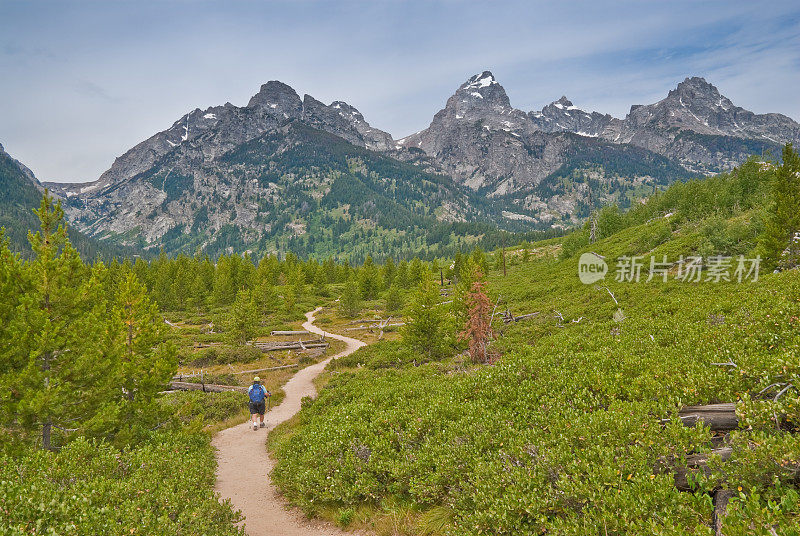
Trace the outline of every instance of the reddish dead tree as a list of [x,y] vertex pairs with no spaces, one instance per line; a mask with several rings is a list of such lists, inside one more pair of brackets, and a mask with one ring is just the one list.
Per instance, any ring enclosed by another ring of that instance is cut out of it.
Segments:
[[460,339],[468,341],[470,356],[475,363],[485,363],[491,361],[487,347],[490,340],[493,336],[491,325],[491,304],[485,290],[486,282],[482,280],[483,275],[480,271],[476,271],[474,281],[465,299],[468,310],[468,315],[464,330],[460,334]]

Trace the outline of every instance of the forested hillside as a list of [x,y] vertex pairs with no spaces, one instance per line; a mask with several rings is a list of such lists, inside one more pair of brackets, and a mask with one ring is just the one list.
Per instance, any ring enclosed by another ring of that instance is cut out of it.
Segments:
[[[0,147],[0,228],[5,228],[5,235],[12,249],[17,252],[24,252],[28,250],[27,235],[29,231],[35,231],[38,227],[38,221],[32,210],[38,206],[42,193],[37,187],[33,178],[28,176],[17,161],[12,158]],[[73,229],[69,229],[68,233],[71,241],[80,254],[85,258],[130,256],[138,252],[134,250],[92,240]]]

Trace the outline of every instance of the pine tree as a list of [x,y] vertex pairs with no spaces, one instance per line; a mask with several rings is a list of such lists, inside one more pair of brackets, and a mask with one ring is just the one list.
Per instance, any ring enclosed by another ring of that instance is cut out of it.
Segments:
[[326,272],[324,266],[320,265],[317,269],[313,280],[314,286],[314,293],[318,296],[325,297],[329,295]]
[[60,223],[64,215],[59,202],[56,206],[46,191],[39,209],[35,211],[41,222],[40,232],[28,234],[34,257],[24,268],[27,287],[4,330],[6,338],[12,338],[14,343],[0,349],[0,367],[3,371],[3,427],[26,434],[38,433],[44,449],[53,448],[57,442],[54,433],[79,429],[97,412],[106,393],[110,361],[96,342],[103,339],[106,307],[102,278],[105,268],[100,264],[90,274],[67,239],[66,230]]
[[230,341],[235,344],[243,345],[256,336],[260,320],[260,316],[254,299],[250,291],[243,289],[237,293],[236,298],[227,315],[224,327]]
[[410,288],[409,273],[408,274],[409,269],[408,264],[406,260],[402,260],[399,264],[397,270],[395,278],[395,282],[400,288],[405,290]]
[[385,309],[387,313],[391,313],[396,311],[400,309],[404,306],[404,302],[403,297],[397,285],[391,285],[387,291],[385,297]]
[[351,277],[346,283],[341,296],[340,299],[339,305],[342,312],[345,316],[352,318],[358,315],[362,307],[359,288],[355,278]]
[[371,300],[376,298],[380,288],[380,275],[377,267],[374,263],[372,257],[368,256],[358,272],[358,281],[362,296],[366,300]]
[[[207,257],[201,259],[195,259],[196,267],[194,274],[194,283],[190,289],[191,293],[190,303],[194,307],[202,311],[210,302],[214,286],[215,273],[214,266]],[[140,282],[142,278],[138,278]]]
[[234,300],[238,291],[237,284],[237,278],[235,262],[232,257],[221,256],[218,261],[215,272],[213,288],[213,301],[216,305],[221,306],[231,304]]
[[278,296],[277,292],[271,281],[267,278],[263,279],[260,279],[254,291],[254,298],[258,309],[261,314],[264,315],[274,312],[277,308]]
[[425,279],[419,285],[412,299],[407,312],[408,321],[402,330],[403,343],[416,352],[427,356],[432,359],[442,356],[445,350],[445,327],[444,309],[439,306],[439,294],[438,287],[430,279]]
[[284,286],[283,295],[283,308],[284,314],[288,316],[293,314],[297,301],[297,297],[295,287],[290,285]]
[[177,360],[174,346],[165,342],[168,330],[156,305],[148,296],[146,290],[133,273],[128,273],[120,286],[114,305],[109,331],[115,335],[112,340],[113,372],[110,376],[112,400],[92,421],[89,426],[98,430],[109,429],[116,431],[118,443],[127,444],[143,436],[146,431],[158,424],[159,414],[156,396],[168,383],[177,370]]
[[477,363],[484,363],[489,361],[488,344],[493,335],[491,325],[491,304],[485,290],[486,284],[480,271],[477,268],[473,275],[473,282],[466,298],[466,304],[468,311],[468,316],[463,330],[459,335],[460,340],[467,341],[469,345],[469,352],[473,361]]
[[172,273],[172,286],[171,291],[174,307],[178,310],[185,310],[190,300],[191,292],[191,288],[194,283],[195,277],[195,263],[191,261],[188,257],[181,255],[171,262],[174,266]]
[[394,282],[397,270],[397,267],[391,257],[387,257],[381,269],[381,276],[383,287],[388,289]]
[[[772,194],[772,203],[768,210],[765,228],[761,238],[760,249],[763,256],[766,268],[771,269],[777,266],[784,268],[792,267],[800,262],[800,244],[794,242],[794,235],[800,231],[800,156],[793,149],[790,143],[784,147],[782,156],[783,162],[777,171]],[[785,258],[781,258],[787,247],[789,251]]]

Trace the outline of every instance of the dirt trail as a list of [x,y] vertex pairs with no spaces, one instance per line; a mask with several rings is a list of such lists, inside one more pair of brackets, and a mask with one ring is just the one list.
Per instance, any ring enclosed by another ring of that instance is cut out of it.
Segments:
[[249,536],[304,536],[341,535],[346,534],[330,524],[309,520],[298,510],[288,510],[268,476],[275,463],[268,455],[265,444],[268,432],[278,424],[290,418],[300,410],[301,400],[304,396],[314,396],[316,391],[312,381],[325,367],[331,359],[350,354],[366,344],[361,341],[344,336],[325,332],[314,325],[314,316],[321,308],[306,313],[307,320],[302,327],[311,332],[343,341],[348,345],[345,350],[322,361],[298,371],[284,386],[285,397],[281,404],[268,412],[265,418],[266,428],[253,431],[248,422],[223,430],[215,436],[212,443],[217,450],[216,458],[218,464],[216,490],[223,498],[229,498],[235,508],[241,510],[245,518],[244,525]]

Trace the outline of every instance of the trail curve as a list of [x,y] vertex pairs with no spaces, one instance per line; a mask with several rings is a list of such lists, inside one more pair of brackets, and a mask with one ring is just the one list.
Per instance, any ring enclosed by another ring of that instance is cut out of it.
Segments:
[[243,523],[248,536],[341,536],[346,534],[336,527],[321,521],[307,519],[301,512],[288,508],[284,500],[280,497],[269,476],[274,464],[265,447],[267,435],[274,427],[293,416],[300,410],[302,397],[315,396],[316,392],[313,381],[332,359],[353,353],[366,343],[353,338],[326,332],[314,325],[315,315],[322,308],[318,308],[305,314],[307,321],[301,325],[308,331],[345,342],[347,346],[344,350],[320,362],[298,371],[283,387],[285,397],[280,405],[268,412],[265,418],[266,428],[254,432],[247,422],[221,431],[213,438],[212,443],[216,450],[217,468],[216,490],[223,499],[229,498],[235,508],[241,510],[245,518]]

